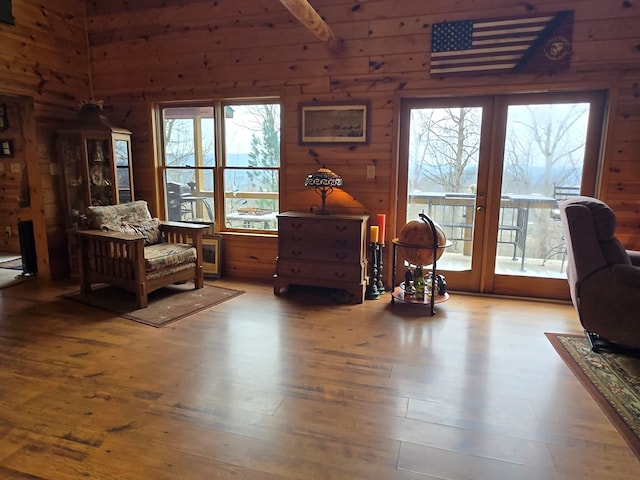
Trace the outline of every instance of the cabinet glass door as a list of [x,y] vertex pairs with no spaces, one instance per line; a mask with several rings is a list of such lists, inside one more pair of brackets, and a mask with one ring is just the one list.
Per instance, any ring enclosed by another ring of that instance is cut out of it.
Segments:
[[114,183],[112,163],[112,159],[110,155],[109,141],[105,139],[96,139],[92,138],[86,140],[89,180],[89,189],[91,205],[95,206],[106,205],[110,205],[114,203]]
[[86,207],[85,182],[85,176],[82,150],[82,143],[80,135],[69,135],[61,138],[60,143],[62,162],[63,160],[63,172],[65,183],[65,192],[67,204],[68,221],[68,225],[74,228],[80,226],[83,215]]
[[114,137],[114,149],[116,172],[116,179],[118,198],[118,203],[129,202],[133,200],[131,170],[131,159],[130,144],[128,137],[124,138],[120,138]]

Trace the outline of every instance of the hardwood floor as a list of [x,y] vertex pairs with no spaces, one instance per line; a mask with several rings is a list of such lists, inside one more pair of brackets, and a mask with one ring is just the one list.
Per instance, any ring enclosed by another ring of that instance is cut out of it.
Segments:
[[313,479],[472,479],[479,480],[638,479],[640,462],[545,338],[544,331],[581,333],[576,314],[570,305],[452,294],[451,300],[439,307],[435,317],[426,317],[419,306],[389,305],[389,294],[360,305],[334,305],[323,292],[302,290],[275,297],[271,286],[220,280],[215,284],[246,290],[246,294],[158,330],[59,297],[78,288],[71,284],[51,284],[36,279],[0,291],[0,479],[77,479],[249,479],[254,480]]

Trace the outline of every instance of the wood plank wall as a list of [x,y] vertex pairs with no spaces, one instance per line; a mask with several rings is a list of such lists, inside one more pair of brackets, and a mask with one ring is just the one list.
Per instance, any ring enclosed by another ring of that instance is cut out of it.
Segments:
[[[441,21],[506,16],[558,10],[558,1],[547,0],[523,4],[506,0],[484,0],[480,11],[475,0],[452,2],[448,0],[311,0],[313,6],[345,44],[345,51],[338,56],[297,22],[278,1],[141,1],[88,2],[88,11],[94,88],[112,104],[119,120],[134,132],[133,144],[136,167],[136,189],[138,197],[154,196],[153,150],[149,119],[149,104],[155,100],[272,94],[282,95],[284,102],[284,189],[281,196],[283,210],[292,206],[288,200],[300,193],[303,177],[316,166],[308,147],[298,145],[297,113],[298,102],[364,99],[372,103],[371,144],[357,147],[314,147],[321,160],[344,176],[346,190],[363,204],[368,213],[386,212],[394,220],[398,101],[401,97],[581,88],[606,88],[611,90],[611,123],[605,146],[601,193],[621,217],[620,234],[628,244],[640,241],[640,166],[640,94],[640,39],[636,30],[640,17],[640,6],[625,1],[577,0],[563,2],[562,8],[575,10],[572,71],[556,76],[516,75],[470,79],[432,79],[428,73],[431,24]],[[267,278],[273,273],[275,242],[267,239],[226,236],[223,264],[226,271]],[[366,166],[376,165],[376,181],[366,179]]]
[[[466,0],[310,0],[312,4],[346,46],[338,56],[297,22],[278,0],[173,0],[103,1],[86,1],[94,97],[106,100],[111,121],[132,130],[136,196],[147,200],[159,212],[150,106],[154,101],[256,95],[280,95],[284,103],[284,128],[282,209],[292,208],[302,192],[302,178],[317,165],[309,148],[297,144],[297,110],[299,102],[362,99],[372,102],[371,144],[357,147],[314,147],[314,154],[344,176],[346,189],[370,213],[386,212],[394,222],[398,115],[400,98],[420,96],[604,88],[610,91],[609,125],[604,145],[600,196],[614,208],[620,220],[620,237],[628,246],[640,248],[640,136],[640,37],[636,28],[640,20],[640,5],[626,0],[568,0],[561,7],[576,12],[571,71],[553,76],[517,75],[444,80],[431,78],[428,71],[431,24],[442,21],[507,16],[559,10],[557,1],[516,2],[504,0]],[[47,177],[51,157],[50,130],[59,118],[70,115],[78,100],[89,97],[84,38],[84,2],[65,0],[46,7],[32,0],[13,0],[16,27],[1,26],[0,62],[0,90],[34,96],[43,176]],[[224,239],[223,269],[227,273],[267,279],[273,273],[276,239],[226,235]],[[58,198],[53,177],[44,179],[49,234],[55,249],[59,235],[55,225]],[[366,180],[366,166],[376,165],[376,181]]]
[[[26,165],[26,157],[24,149],[25,138],[21,127],[22,123],[20,107],[16,97],[0,95],[0,104],[7,113],[8,123],[8,128],[0,133],[0,140],[10,140],[14,147],[14,156],[10,158],[0,158],[0,251],[10,253],[19,254],[20,250],[18,239],[18,224],[19,218],[17,214],[19,203],[18,199],[21,194],[22,173]],[[9,233],[5,232],[8,227]]]
[[[13,145],[13,156],[6,158],[0,158],[0,223],[2,234],[0,245],[0,251],[7,253],[32,255],[32,252],[23,252],[20,244],[19,225],[21,221],[32,221],[36,251],[48,252],[48,240],[43,202],[41,174],[38,161],[28,161],[37,158],[37,151],[33,102],[31,97],[0,94],[0,102],[7,114],[5,128],[0,134],[0,138],[10,140]],[[38,255],[37,260],[38,272],[43,272],[43,277],[49,278],[49,262],[48,255]],[[25,245],[31,244],[25,238]]]
[[[32,202],[30,208],[20,209],[12,197],[2,201],[2,211],[12,219],[25,218],[34,220],[39,276],[47,278],[65,275],[67,271],[66,237],[64,233],[57,159],[55,153],[55,130],[62,122],[74,117],[80,99],[87,99],[90,95],[88,85],[89,73],[88,52],[86,36],[86,10],[84,0],[58,0],[50,2],[38,2],[34,0],[12,0],[15,25],[0,24],[0,94],[11,94],[20,99],[17,103],[26,106],[23,117],[27,137],[24,143],[29,150],[25,160],[28,167]],[[17,235],[10,244],[1,247],[18,252]],[[12,185],[16,181],[6,178]]]

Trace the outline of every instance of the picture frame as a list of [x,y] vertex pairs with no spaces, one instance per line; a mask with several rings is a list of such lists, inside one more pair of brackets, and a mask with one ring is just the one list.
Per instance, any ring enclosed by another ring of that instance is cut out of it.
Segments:
[[369,101],[352,101],[348,102],[324,103],[299,103],[299,144],[367,144],[369,140],[370,108]]
[[13,140],[9,139],[0,139],[0,158],[13,158],[15,153]]
[[212,235],[210,236],[203,237],[203,269],[205,276],[209,277],[220,278],[221,274],[220,261],[220,256],[222,236],[218,235]]
[[3,103],[4,104],[0,104],[0,132],[7,130],[9,127],[8,113],[7,109],[7,105]]

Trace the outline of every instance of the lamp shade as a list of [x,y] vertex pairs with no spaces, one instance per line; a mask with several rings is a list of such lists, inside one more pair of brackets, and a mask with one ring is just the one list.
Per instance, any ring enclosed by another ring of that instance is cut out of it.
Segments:
[[341,187],[343,184],[343,179],[338,175],[329,169],[323,167],[314,172],[308,175],[305,180],[305,186],[316,187]]
[[323,167],[308,175],[305,180],[305,186],[314,188],[321,198],[321,207],[317,213],[322,214],[327,214],[329,213],[326,207],[326,199],[333,191],[333,187],[340,187],[344,184],[342,178],[329,169]]

